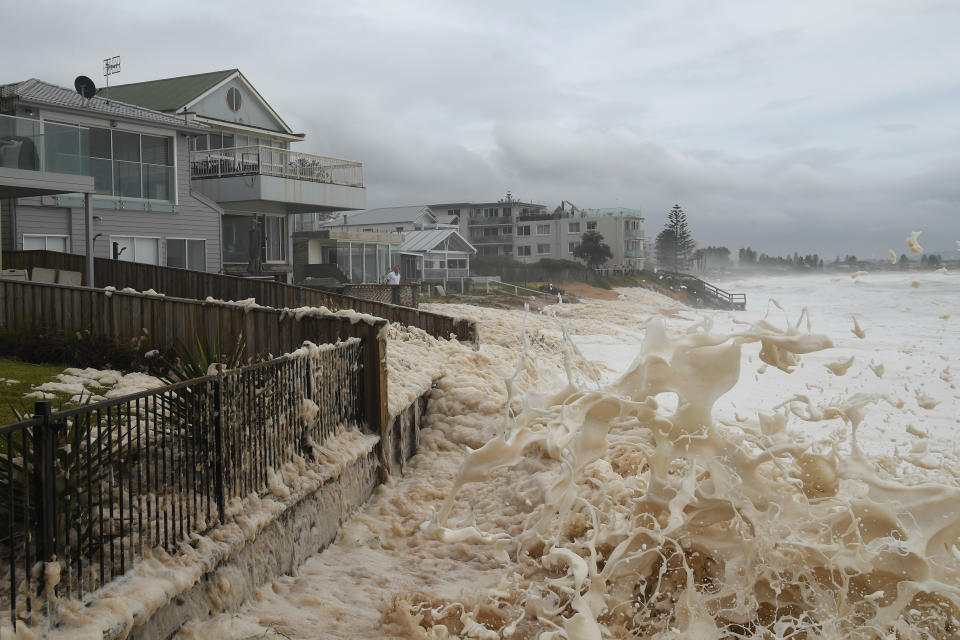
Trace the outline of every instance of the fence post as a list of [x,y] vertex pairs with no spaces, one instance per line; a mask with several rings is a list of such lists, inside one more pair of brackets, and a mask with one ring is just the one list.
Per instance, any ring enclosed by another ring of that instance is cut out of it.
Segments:
[[[52,409],[50,401],[35,401],[34,416],[39,422],[33,432],[35,457],[35,466],[34,471],[38,488],[39,510],[37,528],[38,559],[48,563],[56,553],[56,509],[55,444],[56,428],[51,422]],[[41,591],[44,585],[41,578],[40,585]]]
[[392,444],[387,406],[386,347],[385,337],[380,333],[385,327],[385,323],[381,321],[368,327],[363,337],[364,397],[363,401],[365,417],[369,430],[380,436],[379,455],[381,467],[380,476],[382,482],[386,482],[392,470]]
[[220,524],[225,523],[225,502],[224,479],[223,450],[223,372],[218,370],[214,392],[214,409],[215,413],[214,428],[214,487]]

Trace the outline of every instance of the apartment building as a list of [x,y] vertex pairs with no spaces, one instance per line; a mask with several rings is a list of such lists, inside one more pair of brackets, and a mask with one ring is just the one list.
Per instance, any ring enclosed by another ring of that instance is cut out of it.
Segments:
[[458,220],[460,234],[476,248],[479,256],[514,256],[514,231],[517,219],[522,216],[530,216],[547,215],[547,207],[543,205],[515,200],[508,191],[506,198],[498,201],[474,203],[464,202],[436,204],[429,205],[429,209],[436,215]]
[[518,215],[513,234],[513,258],[520,262],[529,263],[545,258],[575,260],[574,251],[579,244],[584,233],[594,231],[600,234],[611,250],[613,256],[600,268],[636,272],[644,269],[644,240],[643,217],[638,209],[615,208],[599,209],[578,209],[570,214],[559,207],[553,214]]

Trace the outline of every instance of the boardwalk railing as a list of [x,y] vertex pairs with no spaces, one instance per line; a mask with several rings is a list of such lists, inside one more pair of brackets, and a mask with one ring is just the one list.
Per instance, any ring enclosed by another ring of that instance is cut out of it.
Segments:
[[[18,616],[29,619],[34,597],[42,593],[78,597],[123,574],[136,561],[157,547],[172,553],[183,543],[232,518],[231,501],[275,489],[280,466],[297,458],[310,459],[342,429],[360,429],[379,434],[363,400],[373,391],[365,383],[365,344],[355,336],[337,344],[305,347],[295,353],[253,365],[55,413],[48,402],[38,402],[32,419],[0,428],[0,555],[9,573],[0,589],[0,609],[7,605],[15,628]],[[42,570],[42,562],[59,562],[57,578]],[[360,464],[377,464],[371,455]]]
[[[452,335],[460,341],[477,343],[478,337],[475,322],[408,307],[327,292],[281,283],[167,267],[98,258],[94,259],[94,279],[98,287],[112,286],[118,289],[131,288],[140,291],[153,290],[172,297],[203,300],[209,297],[218,300],[238,300],[254,299],[258,304],[266,307],[283,308],[314,307],[323,306],[333,310],[350,309],[421,329],[435,337],[447,339]],[[85,256],[66,253],[37,250],[3,252],[4,268],[28,269],[31,273],[37,267],[56,270],[82,272],[85,264]]]
[[686,291],[691,297],[694,302],[702,305],[724,309],[744,310],[746,303],[746,295],[742,293],[730,293],[691,275],[669,271],[657,271],[656,276],[659,281],[670,289]]

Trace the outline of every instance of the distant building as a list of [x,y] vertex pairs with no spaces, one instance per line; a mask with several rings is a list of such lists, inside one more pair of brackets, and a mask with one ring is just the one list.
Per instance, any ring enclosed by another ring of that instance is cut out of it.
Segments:
[[506,198],[496,202],[479,203],[463,202],[429,205],[429,209],[435,215],[444,214],[459,217],[461,234],[476,247],[480,256],[506,256],[523,263],[535,262],[543,258],[576,260],[573,252],[585,231],[598,231],[610,247],[613,257],[601,268],[634,272],[643,270],[645,259],[643,218],[639,209],[617,208],[593,209],[574,209],[571,213],[560,207],[551,213],[545,205],[513,200],[509,192]]
[[226,70],[115,86],[101,91],[100,96],[176,115],[182,121],[190,120],[204,125],[203,131],[192,137],[188,143],[189,173],[194,189],[214,201],[223,209],[222,236],[224,270],[235,273],[256,272],[288,273],[292,271],[291,217],[298,214],[363,209],[366,203],[362,163],[293,151],[290,144],[304,140],[306,134],[294,132],[238,69]]
[[504,199],[494,202],[464,202],[429,205],[430,210],[437,216],[447,215],[450,220],[458,219],[460,234],[477,248],[479,256],[501,256],[514,257],[514,230],[517,217],[543,215],[547,213],[546,206],[514,200],[509,192]]

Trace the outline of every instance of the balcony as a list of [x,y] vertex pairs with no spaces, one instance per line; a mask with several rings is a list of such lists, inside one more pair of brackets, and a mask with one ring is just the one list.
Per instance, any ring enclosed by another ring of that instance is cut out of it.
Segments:
[[0,197],[21,197],[76,192],[89,193],[94,191],[89,152],[89,132],[87,128],[50,123],[30,118],[0,115]]
[[633,239],[644,239],[644,230],[640,229],[636,230],[630,229],[625,229],[625,237]]
[[512,236],[473,236],[471,235],[469,240],[471,244],[476,245],[499,244],[512,244]]
[[247,146],[191,152],[191,176],[197,189],[220,204],[270,202],[285,204],[288,213],[301,213],[328,210],[364,209],[366,205],[362,163],[320,156],[265,146]]
[[513,216],[471,216],[468,222],[468,226],[511,225],[513,224]]

